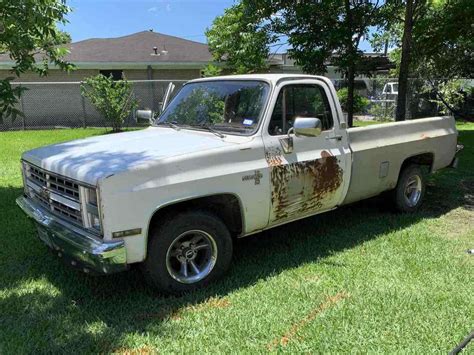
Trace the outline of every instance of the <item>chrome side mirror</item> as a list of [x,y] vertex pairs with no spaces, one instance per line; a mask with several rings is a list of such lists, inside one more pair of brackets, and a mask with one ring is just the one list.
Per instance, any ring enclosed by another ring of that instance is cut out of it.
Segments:
[[320,119],[311,117],[303,118],[304,117],[299,117],[294,120],[293,129],[296,136],[315,137],[320,135],[322,130],[322,124]]

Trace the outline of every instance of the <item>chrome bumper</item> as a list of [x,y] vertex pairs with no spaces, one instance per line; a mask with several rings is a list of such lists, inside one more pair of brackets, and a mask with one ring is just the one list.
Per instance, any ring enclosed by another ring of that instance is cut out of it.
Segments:
[[66,226],[55,217],[44,209],[40,207],[30,199],[24,196],[17,198],[16,203],[27,215],[35,221],[38,228],[38,235],[40,239],[59,256],[70,260],[71,265],[80,268],[85,272],[94,272],[102,274],[107,274],[127,270],[126,255],[126,249],[123,241],[104,241],[85,231],[77,227],[70,225]]

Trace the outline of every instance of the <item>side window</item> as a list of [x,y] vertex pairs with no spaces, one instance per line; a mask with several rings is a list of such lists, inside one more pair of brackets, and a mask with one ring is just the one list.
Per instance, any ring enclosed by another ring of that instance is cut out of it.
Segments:
[[276,102],[269,126],[269,133],[272,135],[280,135],[285,134],[293,125],[294,120],[298,117],[311,117],[320,118],[322,125],[324,131],[333,128],[333,120],[329,103],[323,88],[317,85],[303,84],[297,85],[289,85],[282,88]]

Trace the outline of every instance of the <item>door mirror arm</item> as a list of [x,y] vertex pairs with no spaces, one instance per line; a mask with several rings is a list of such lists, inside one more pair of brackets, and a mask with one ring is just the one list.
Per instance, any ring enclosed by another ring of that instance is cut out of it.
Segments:
[[289,154],[293,152],[294,143],[293,142],[293,137],[290,135],[293,133],[294,129],[292,126],[288,131],[287,133],[287,137],[283,138],[280,138],[280,143],[285,154]]

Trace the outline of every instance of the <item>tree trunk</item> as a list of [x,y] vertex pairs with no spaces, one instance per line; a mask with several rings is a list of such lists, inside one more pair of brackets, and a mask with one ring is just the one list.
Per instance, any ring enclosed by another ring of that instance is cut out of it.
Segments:
[[414,0],[407,0],[406,5],[403,36],[402,41],[401,59],[400,64],[398,82],[398,91],[396,113],[396,121],[401,121],[405,120],[406,112],[406,106],[408,87],[409,68],[411,59],[412,33],[413,26]]
[[352,37],[354,31],[353,26],[353,21],[350,0],[345,0],[344,5],[346,13],[346,23],[348,30],[347,35],[349,36],[346,38],[347,42],[348,61],[347,74],[348,85],[347,108],[347,123],[348,127],[353,127],[354,100],[354,88],[355,66],[355,62],[357,47],[357,45],[354,45]]
[[348,86],[347,107],[347,121],[348,127],[353,127],[354,102],[354,86],[355,72],[355,68],[353,64],[350,64],[348,70],[348,77],[347,75],[348,82]]

